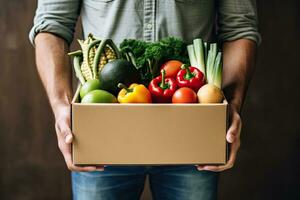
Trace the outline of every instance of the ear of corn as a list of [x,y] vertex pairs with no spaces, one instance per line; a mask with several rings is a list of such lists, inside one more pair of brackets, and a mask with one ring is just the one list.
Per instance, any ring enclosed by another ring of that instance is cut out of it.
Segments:
[[[69,53],[70,56],[79,56],[83,58],[81,63],[80,70],[82,76],[78,77],[81,83],[83,84],[83,80],[97,79],[100,70],[102,70],[106,63],[121,57],[118,49],[111,39],[101,40],[96,38],[91,34],[89,34],[86,40],[78,40],[79,44],[80,44],[81,50]],[[78,59],[75,59],[74,60],[74,68],[76,73],[78,74]],[[76,60],[76,69],[75,66],[75,60]]]
[[85,80],[89,80],[93,78],[92,70],[90,68],[88,64],[88,59],[87,52],[89,43],[88,45],[88,43],[90,39],[88,37],[88,39],[84,41],[80,40],[78,40],[79,43],[81,47],[83,54],[83,60],[81,66],[81,68],[80,68],[83,75],[85,79]]
[[95,73],[98,73],[102,70],[104,66],[108,61],[108,60],[105,54],[103,53],[102,52],[99,63],[98,64],[97,72]]
[[78,78],[82,85],[85,83],[85,79],[81,71],[80,67],[80,63],[82,58],[79,56],[74,56],[73,61],[75,63],[73,63],[76,76]]

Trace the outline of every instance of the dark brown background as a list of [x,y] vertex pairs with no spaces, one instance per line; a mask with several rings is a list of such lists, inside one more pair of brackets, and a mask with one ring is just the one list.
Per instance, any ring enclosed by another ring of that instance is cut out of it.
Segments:
[[[300,123],[300,97],[299,93],[300,69],[299,35],[300,35],[299,12],[300,6],[297,0],[282,0],[266,1],[260,0],[258,4],[260,27],[264,42],[260,45],[257,67],[246,101],[243,114],[244,126],[242,134],[242,146],[234,169],[221,174],[219,200],[259,200],[300,199],[299,185]],[[0,0],[0,35],[1,39],[0,48],[0,90],[1,94],[0,99],[0,200],[63,200],[70,199],[70,178],[61,155],[57,147],[52,115],[46,96],[36,72],[33,49],[28,41],[28,34],[36,6],[36,1],[28,0]]]

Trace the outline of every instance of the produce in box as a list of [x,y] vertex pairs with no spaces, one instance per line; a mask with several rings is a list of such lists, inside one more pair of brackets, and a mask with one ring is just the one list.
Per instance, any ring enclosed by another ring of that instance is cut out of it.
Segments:
[[183,64],[181,61],[175,60],[170,60],[166,62],[162,65],[161,70],[165,70],[166,72],[166,77],[171,77],[175,78],[177,74],[180,70]]
[[119,92],[118,99],[119,103],[152,103],[151,95],[148,89],[143,85],[134,83],[129,86],[131,87],[128,87],[125,85],[119,82],[118,87],[123,89]]
[[97,79],[91,79],[87,81],[82,85],[80,92],[80,95],[81,99],[88,93],[91,91],[98,89],[100,89],[100,81]]
[[74,57],[74,67],[76,75],[79,79],[82,85],[86,81],[92,79],[98,79],[98,74],[104,66],[107,63],[118,58],[120,58],[120,54],[118,49],[115,45],[112,40],[108,39],[96,39],[91,33],[86,40],[78,40],[78,41],[82,49],[68,54]]
[[206,79],[206,85],[200,88],[198,92],[197,91],[198,99],[199,103],[220,103],[225,98],[221,89],[222,77],[222,54],[217,48],[217,44],[215,43],[209,45],[201,39],[195,39],[192,44],[187,47],[190,60],[192,66],[197,67],[205,75]]
[[195,67],[190,66],[189,68],[187,65],[183,65],[181,70],[177,73],[176,80],[179,87],[188,87],[192,89],[197,92],[204,84],[205,83],[205,79],[203,74],[200,70]]
[[[120,52],[111,39],[97,39],[91,33],[86,40],[78,40],[82,49],[68,54],[73,56],[75,72],[82,86],[80,91],[81,103],[116,103],[118,99],[119,103],[153,103],[173,103],[221,103],[224,98],[221,88],[222,76],[222,54],[218,49],[216,43],[209,44],[200,39],[195,39],[192,44],[188,45],[182,40],[172,37],[166,38],[156,42],[148,42],[132,39],[125,39],[120,45]],[[113,95],[119,95],[117,98]]]
[[169,37],[156,42],[147,42],[139,40],[131,39],[125,39],[120,45],[120,51],[123,57],[129,61],[138,69],[140,76],[141,81],[144,85],[148,85],[151,80],[158,75],[159,75],[161,66],[166,62],[170,60],[177,60],[187,64],[189,63],[185,42],[179,39],[173,37]]
[[198,102],[196,93],[195,93],[193,89],[186,87],[181,87],[183,88],[179,88],[174,94],[172,98],[172,103],[196,103]]
[[174,94],[177,88],[177,85],[175,79],[171,77],[166,78],[166,73],[164,69],[162,70],[161,71],[161,75],[155,78],[150,82],[149,86],[149,90],[153,98],[154,102],[159,103],[171,103],[173,94]]
[[100,88],[104,90],[106,90],[112,93],[112,94],[116,94],[119,92],[120,88],[118,88],[118,84],[121,83],[126,84],[124,85],[128,86],[132,83],[136,83],[139,82],[139,77],[138,72],[134,66],[129,62],[123,59],[117,59],[115,60],[110,62],[106,64],[102,70],[99,73]]
[[86,94],[82,99],[81,103],[117,103],[117,100],[115,96],[108,92],[103,90],[97,90],[99,89],[95,90],[94,90]]

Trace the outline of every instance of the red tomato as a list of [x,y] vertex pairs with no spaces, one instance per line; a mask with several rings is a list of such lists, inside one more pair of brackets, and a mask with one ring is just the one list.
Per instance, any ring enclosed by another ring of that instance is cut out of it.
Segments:
[[183,87],[179,89],[177,89],[172,98],[172,103],[197,103],[198,101],[196,93],[191,89],[187,87]]
[[162,65],[161,70],[164,69],[166,72],[166,77],[176,77],[177,74],[183,64],[183,63],[177,60],[172,60],[168,61]]

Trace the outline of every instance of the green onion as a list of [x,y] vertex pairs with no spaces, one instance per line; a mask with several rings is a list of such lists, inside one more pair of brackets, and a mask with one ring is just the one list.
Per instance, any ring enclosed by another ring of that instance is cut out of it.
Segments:
[[188,45],[187,48],[190,61],[191,66],[196,67],[197,67],[198,63],[197,65],[197,62],[195,54],[194,47],[193,45]]
[[202,39],[198,38],[200,39],[194,39],[193,43],[194,51],[197,63],[197,68],[199,68],[199,69],[205,76],[205,64],[204,51],[204,47]]
[[187,46],[188,53],[191,65],[198,68],[205,76],[207,83],[212,84],[221,89],[222,79],[222,54],[218,49],[217,43],[214,43],[210,44],[206,42],[203,42],[203,40],[199,38],[200,39],[195,39],[193,40],[193,44]]
[[219,51],[215,60],[213,73],[212,82],[212,83],[220,89],[221,89],[222,79],[222,53],[220,52]]
[[206,71],[207,69],[207,79],[208,83],[212,83],[213,72],[214,68],[213,70],[216,55],[217,53],[217,44],[215,43],[211,44],[210,45],[210,49],[208,53],[208,57],[206,67],[207,67]]
[[207,42],[204,42],[204,52],[205,64],[207,63],[208,53],[208,49],[209,51],[208,46]]

